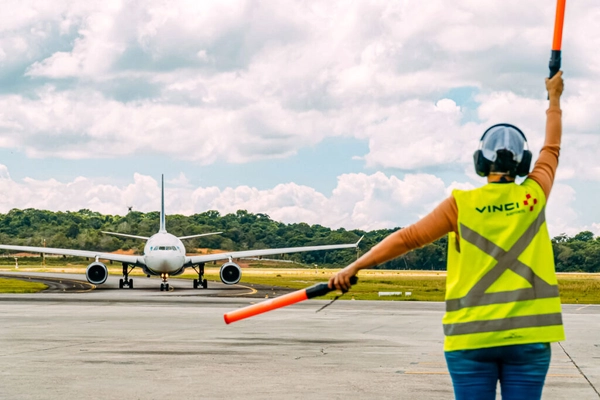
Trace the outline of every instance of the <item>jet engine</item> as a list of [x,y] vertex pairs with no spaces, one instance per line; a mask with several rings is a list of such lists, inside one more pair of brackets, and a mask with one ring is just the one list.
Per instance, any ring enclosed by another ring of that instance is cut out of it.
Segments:
[[106,266],[102,263],[96,261],[88,265],[86,272],[86,277],[89,282],[96,285],[102,284],[106,282],[108,275],[108,271]]
[[233,262],[227,262],[221,266],[220,273],[220,278],[223,283],[230,285],[236,284],[241,280],[242,272],[240,266]]

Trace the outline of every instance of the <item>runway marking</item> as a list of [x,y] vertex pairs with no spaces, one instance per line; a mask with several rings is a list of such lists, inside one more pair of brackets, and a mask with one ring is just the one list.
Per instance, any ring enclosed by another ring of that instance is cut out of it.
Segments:
[[223,295],[219,297],[231,297],[245,295],[252,295],[257,293],[259,291],[255,289],[254,288],[237,284],[241,287],[250,290],[250,292],[246,293],[237,293],[230,295]]
[[57,278],[41,276],[9,275],[1,275],[10,279],[26,280],[30,280],[42,282],[47,281],[57,282],[61,285],[63,280],[66,282],[72,282],[76,283],[80,285],[87,286],[89,287],[89,289],[83,290],[70,290],[69,293],[85,293],[93,290],[97,287],[90,283],[73,279]]
[[579,366],[571,356],[566,350],[560,341],[558,344],[561,348],[565,354],[570,360],[572,364],[576,367],[580,374],[588,383],[598,396],[600,399],[600,393],[596,387],[594,385],[584,373]]
[[82,293],[89,292],[95,289],[96,287],[95,285],[85,282],[76,280],[72,280],[63,278],[41,277],[37,276],[33,276],[29,279],[33,278],[33,280],[48,280],[56,282],[57,280],[61,285],[63,280],[70,282],[75,282],[82,285],[86,285],[90,287],[90,288],[86,290],[70,291],[70,293]]
[[575,310],[578,311],[579,311],[588,307],[592,306],[592,304],[587,304],[589,305],[586,305]]

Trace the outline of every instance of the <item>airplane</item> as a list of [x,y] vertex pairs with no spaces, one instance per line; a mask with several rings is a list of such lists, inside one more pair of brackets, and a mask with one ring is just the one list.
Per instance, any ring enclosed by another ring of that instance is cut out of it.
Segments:
[[28,252],[52,254],[91,258],[95,260],[86,267],[86,280],[93,285],[100,285],[106,282],[108,275],[108,268],[100,260],[107,260],[122,263],[123,278],[119,279],[119,288],[133,288],[133,279],[129,278],[129,273],[138,266],[148,277],[152,275],[162,277],[160,291],[169,291],[168,277],[182,274],[188,268],[192,268],[198,274],[198,278],[193,280],[193,289],[208,288],[208,282],[204,277],[205,263],[226,260],[220,269],[220,279],[224,284],[231,285],[236,284],[241,280],[242,274],[240,266],[233,261],[234,259],[300,252],[356,248],[362,239],[362,236],[356,243],[348,244],[326,245],[224,252],[215,254],[188,256],[182,240],[198,237],[223,233],[217,232],[178,237],[167,232],[164,208],[164,174],[161,179],[161,200],[160,223],[159,231],[151,237],[147,237],[113,232],[102,232],[106,234],[138,239],[147,241],[142,255],[128,255],[82,250],[10,245],[0,245],[0,249]]

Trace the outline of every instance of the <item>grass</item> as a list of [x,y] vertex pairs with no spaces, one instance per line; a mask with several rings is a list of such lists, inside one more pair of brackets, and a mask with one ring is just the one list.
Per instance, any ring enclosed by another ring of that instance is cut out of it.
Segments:
[[[341,299],[370,300],[416,301],[443,301],[445,293],[445,271],[402,271],[380,270],[364,270],[359,273],[359,282]],[[287,266],[276,265],[256,267],[251,263],[249,268],[243,268],[243,275],[241,284],[255,284],[300,289],[321,282],[326,282],[336,269],[291,268]],[[600,304],[600,274],[572,273],[558,274],[558,278],[561,299],[564,304]],[[84,274],[87,263],[83,262],[42,266],[39,260],[30,264],[19,262],[20,270],[40,272],[62,272]],[[210,281],[219,281],[219,265],[206,267],[206,278]],[[121,275],[121,267],[117,264],[109,265],[108,266],[111,275]],[[192,270],[188,269],[186,274],[176,277],[191,279],[198,277]],[[379,292],[402,292],[403,296],[379,296]],[[14,265],[5,265],[0,265],[0,269],[15,271]],[[137,267],[130,276],[145,276]],[[323,298],[334,298],[336,293],[331,293]],[[411,292],[411,296],[406,296],[405,292]]]
[[41,283],[24,281],[16,279],[8,279],[0,278],[0,293],[36,293],[46,289],[48,286]]
[[600,304],[600,274],[572,274],[558,274],[559,287],[562,304]]

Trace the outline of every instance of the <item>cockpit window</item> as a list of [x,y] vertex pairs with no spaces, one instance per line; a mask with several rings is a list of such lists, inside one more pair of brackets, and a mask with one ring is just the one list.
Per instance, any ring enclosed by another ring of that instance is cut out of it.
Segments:
[[178,251],[180,247],[176,246],[154,246],[149,250],[153,251],[162,250]]
[[175,250],[175,251],[179,250],[179,246],[154,246],[150,248],[151,251],[162,250]]

